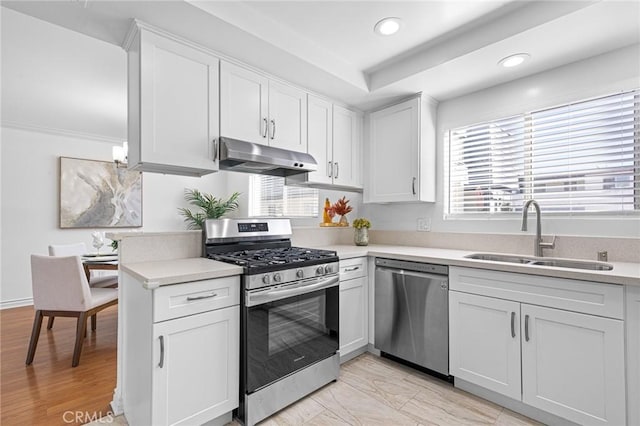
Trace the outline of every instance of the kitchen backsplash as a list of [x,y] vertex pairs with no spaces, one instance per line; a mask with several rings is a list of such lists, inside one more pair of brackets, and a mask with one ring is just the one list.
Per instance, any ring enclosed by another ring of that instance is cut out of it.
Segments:
[[[370,244],[398,245],[455,249],[483,252],[497,252],[533,255],[533,245],[534,235],[526,234],[518,235],[502,234],[455,233],[433,232],[399,231],[387,231],[370,229]],[[608,251],[608,261],[631,262],[640,263],[640,238],[579,237],[558,235],[556,241],[555,249],[543,251],[546,257],[559,257],[596,260],[598,251]],[[293,243],[300,246],[319,246],[337,244],[353,244],[353,228],[332,229],[312,228],[294,228]],[[545,236],[545,241],[550,241],[550,236]]]

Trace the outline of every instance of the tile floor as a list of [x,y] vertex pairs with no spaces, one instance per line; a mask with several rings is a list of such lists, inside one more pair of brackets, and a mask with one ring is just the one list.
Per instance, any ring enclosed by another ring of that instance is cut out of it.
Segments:
[[328,385],[262,422],[260,426],[293,425],[430,425],[496,425],[531,426],[539,423],[458,389],[447,383],[390,360],[365,353],[341,366],[340,378],[337,382]]
[[[330,384],[261,422],[259,426],[312,425],[391,425],[458,426],[467,425],[534,426],[540,423],[460,390],[445,382],[390,360],[366,353],[341,366],[339,381]],[[113,424],[126,426],[126,422],[120,415]],[[239,426],[234,420],[226,426]],[[104,424],[96,421],[93,425]]]

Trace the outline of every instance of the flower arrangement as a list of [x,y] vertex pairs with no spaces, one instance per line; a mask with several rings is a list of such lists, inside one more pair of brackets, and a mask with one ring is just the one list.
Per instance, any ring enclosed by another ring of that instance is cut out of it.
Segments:
[[353,221],[353,227],[357,229],[367,228],[367,229],[371,227],[371,224],[369,220],[365,218],[358,218]]
[[235,192],[225,201],[221,198],[217,198],[210,194],[202,193],[196,189],[185,189],[184,197],[186,201],[195,206],[199,207],[201,211],[193,213],[192,211],[186,208],[179,208],[180,214],[184,216],[184,220],[187,224],[188,229],[202,229],[206,219],[218,219],[230,211],[235,211],[238,207],[238,198],[241,193]]
[[340,226],[349,226],[348,222],[346,218],[346,214],[347,214],[353,210],[348,204],[350,200],[347,200],[344,195],[341,199],[337,200],[335,204],[332,206],[334,213],[341,216],[339,222]]

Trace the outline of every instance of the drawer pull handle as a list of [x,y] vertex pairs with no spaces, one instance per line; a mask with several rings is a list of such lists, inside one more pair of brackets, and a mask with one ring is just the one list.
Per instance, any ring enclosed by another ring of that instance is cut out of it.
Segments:
[[344,269],[344,272],[350,272],[355,271],[361,268],[358,266],[354,266],[356,267],[349,267]]
[[158,363],[159,368],[163,368],[164,362],[164,355],[165,351],[164,342],[164,336],[160,335],[162,336],[159,336],[160,344],[160,358],[159,365]]
[[212,298],[217,296],[217,293],[211,293],[211,294],[199,296],[188,296],[186,300],[189,301],[193,301],[205,299]]
[[529,335],[529,315],[525,315],[525,341],[527,341],[528,342],[530,340]]
[[512,338],[515,338],[516,334],[515,333],[515,318],[516,314],[515,312],[511,312],[511,334]]

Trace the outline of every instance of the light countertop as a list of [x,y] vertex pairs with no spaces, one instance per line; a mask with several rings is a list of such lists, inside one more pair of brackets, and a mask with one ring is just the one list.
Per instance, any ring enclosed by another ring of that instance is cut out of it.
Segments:
[[218,278],[242,274],[243,270],[242,267],[204,258],[189,258],[183,259],[144,262],[121,265],[121,269],[141,281],[146,288],[154,288],[158,286],[169,285],[184,282],[194,281]]
[[[474,252],[471,251],[407,246],[375,245],[365,246],[345,245],[323,246],[319,248],[336,251],[341,259],[346,259],[365,256],[379,257],[440,264],[529,274],[607,283],[640,286],[640,263],[609,262],[614,268],[610,271],[597,271],[545,266],[530,265],[469,259],[463,257]],[[242,274],[243,269],[238,266],[203,258],[183,259],[122,264],[122,270],[132,275],[148,288],[185,282],[217,278]]]
[[419,247],[380,245],[363,246],[346,245],[322,246],[323,249],[336,251],[341,259],[345,259],[363,256],[384,257],[388,258],[442,264],[452,266],[459,266],[529,274],[607,283],[640,286],[640,263],[612,262],[605,262],[614,266],[612,271],[597,271],[555,267],[519,264],[469,259],[463,256],[476,252],[472,251]]

